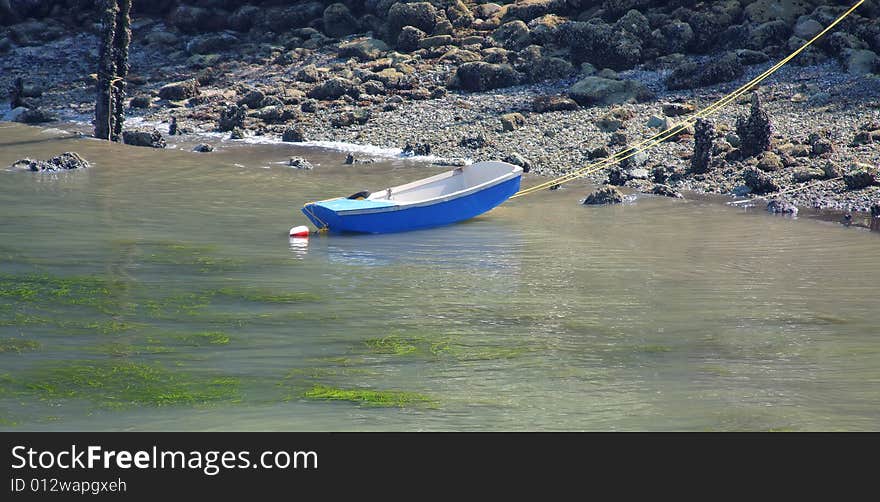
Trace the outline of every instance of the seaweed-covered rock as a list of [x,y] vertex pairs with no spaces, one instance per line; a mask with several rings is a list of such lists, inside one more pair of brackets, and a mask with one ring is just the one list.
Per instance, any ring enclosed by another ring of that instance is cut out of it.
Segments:
[[524,173],[529,172],[532,166],[532,162],[525,157],[517,153],[514,152],[509,154],[502,159],[503,161],[517,166],[522,167]]
[[436,26],[439,21],[437,9],[430,2],[423,2],[407,3],[399,2],[393,4],[388,11],[386,28],[389,40],[396,40],[404,26],[412,26],[426,33],[433,33]]
[[872,167],[861,164],[855,164],[851,169],[851,171],[843,176],[844,181],[847,189],[852,190],[857,190],[878,184],[877,173]]
[[245,119],[247,114],[246,110],[243,106],[233,105],[227,105],[221,112],[218,123],[218,130],[223,132],[227,131],[231,131],[237,128],[243,128]]
[[619,190],[612,186],[605,186],[588,195],[583,202],[584,205],[593,205],[616,204],[623,202],[623,195]]
[[46,161],[26,158],[17,161],[10,166],[12,168],[24,168],[34,172],[80,169],[90,167],[90,163],[75,152],[65,152]]
[[200,92],[198,79],[190,79],[189,80],[181,81],[167,84],[160,88],[159,93],[159,98],[175,101],[187,99],[198,96]]
[[458,87],[465,90],[476,91],[481,91],[512,86],[518,84],[520,80],[520,76],[510,64],[496,64],[481,62],[472,62],[463,64],[459,66],[456,72],[456,77],[452,83],[452,87]]
[[341,3],[335,3],[330,5],[324,10],[323,15],[324,32],[329,36],[334,38],[338,38],[358,32],[360,28],[359,24],[357,20],[346,5]]
[[308,97],[321,100],[333,100],[341,98],[344,94],[355,98],[359,97],[360,92],[357,86],[352,81],[339,77],[334,77],[310,90],[307,94]]
[[154,130],[152,131],[123,131],[123,142],[128,145],[157,148],[166,148],[166,142],[159,131]]
[[683,195],[679,192],[675,191],[672,187],[664,184],[655,184],[651,190],[651,194],[675,198],[683,198]]
[[354,57],[362,61],[367,61],[374,60],[380,57],[390,49],[383,41],[374,38],[364,37],[344,43],[339,46],[339,56],[343,58]]
[[783,162],[780,156],[770,151],[767,151],[762,153],[758,159],[757,167],[763,171],[768,172],[774,172],[784,168]]
[[310,170],[315,168],[310,162],[305,159],[301,157],[290,157],[288,164],[289,166],[294,168],[301,169]]
[[574,84],[569,90],[569,96],[582,106],[605,105],[644,101],[649,99],[654,95],[643,83],[633,80],[622,80],[610,79],[597,76],[591,76],[583,79]]
[[675,68],[666,80],[666,85],[670,90],[691,89],[730,81],[743,75],[744,69],[735,53],[729,52],[718,58],[699,64],[693,61],[686,62]]
[[524,73],[528,82],[534,83],[546,80],[557,80],[568,77],[574,72],[574,68],[572,64],[566,60],[558,57],[549,56],[545,56],[541,47],[536,45],[532,45],[519,52],[519,61],[516,66],[517,70]]
[[193,148],[193,152],[204,153],[212,152],[214,151],[214,147],[212,145],[205,143],[200,143]]
[[773,181],[771,177],[754,167],[748,167],[743,171],[742,175],[745,185],[750,188],[753,193],[760,195],[779,191],[779,186]]
[[798,215],[798,209],[795,205],[783,200],[778,199],[774,199],[769,201],[766,208],[769,213],[779,214]]
[[630,69],[642,60],[642,43],[638,37],[624,30],[619,30],[603,22],[594,19],[590,22],[566,22],[559,27],[561,43],[569,47],[575,63],[589,62],[601,68],[609,68],[615,70]]
[[228,33],[213,33],[194,37],[187,42],[186,49],[188,53],[193,55],[200,54],[198,55],[212,54],[231,49],[237,46],[240,42],[238,38]]
[[569,111],[578,109],[579,107],[578,103],[572,99],[564,96],[554,95],[540,95],[533,98],[532,105],[533,112],[541,113],[559,111]]
[[411,52],[417,50],[419,47],[420,41],[427,37],[427,34],[423,31],[412,26],[404,26],[401,30],[396,40],[398,50],[406,52]]
[[298,126],[293,127],[289,127],[285,129],[282,135],[282,141],[287,142],[304,142],[304,132],[302,128]]
[[511,50],[519,50],[529,45],[531,38],[529,29],[523,21],[519,20],[515,20],[506,23],[502,25],[493,32],[491,36],[494,40],[505,48]]

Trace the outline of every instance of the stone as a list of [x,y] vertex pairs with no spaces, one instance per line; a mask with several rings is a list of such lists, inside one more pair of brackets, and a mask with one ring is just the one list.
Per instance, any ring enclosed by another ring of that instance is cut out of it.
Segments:
[[152,97],[148,96],[137,96],[130,99],[129,106],[132,108],[139,108],[144,109],[152,107]]
[[740,77],[744,74],[744,68],[735,53],[730,52],[701,64],[691,61],[683,63],[675,68],[665,81],[669,90],[692,89],[730,81]]
[[123,142],[128,145],[137,146],[157,148],[166,148],[166,142],[160,133],[155,130],[149,132],[145,131],[133,131],[127,130],[123,132]]
[[816,5],[811,5],[811,1],[799,0],[757,0],[748,4],[744,9],[744,13],[746,18],[751,21],[761,23],[778,20],[791,24],[800,16],[808,13]]
[[744,65],[750,65],[759,64],[769,61],[769,56],[765,53],[760,51],[748,49],[737,49],[735,53],[740,63]]
[[244,107],[236,105],[227,105],[221,112],[218,122],[218,130],[222,132],[234,130],[236,128],[244,128],[244,123],[246,116],[246,110]]
[[857,163],[852,166],[851,171],[843,176],[846,187],[849,190],[857,190],[878,184],[876,170],[869,166]]
[[243,129],[236,127],[231,131],[230,135],[230,139],[235,140],[239,140],[243,139],[247,136],[246,135]]
[[345,58],[354,57],[362,61],[369,61],[377,59],[381,57],[390,49],[382,40],[366,37],[362,37],[339,45],[339,57]]
[[655,115],[651,115],[646,123],[647,127],[654,128],[661,128],[661,129],[665,126],[666,122],[662,117]]
[[477,135],[463,138],[459,141],[459,146],[472,149],[480,149],[485,147],[488,145],[488,141],[486,139],[481,133]]
[[588,195],[583,202],[584,205],[594,205],[617,204],[623,202],[623,196],[621,192],[612,186],[605,186]]
[[328,6],[323,13],[323,18],[324,32],[329,36],[335,38],[340,38],[352,34],[357,33],[360,29],[358,21],[345,4],[339,3],[335,3]]
[[880,71],[880,58],[875,52],[865,49],[861,50],[851,50],[846,57],[846,62],[847,70],[850,74],[857,75],[864,75]]
[[754,167],[748,167],[743,171],[742,175],[745,185],[754,193],[760,195],[779,191],[778,185],[765,173]]
[[422,156],[427,156],[431,154],[432,148],[430,144],[426,142],[424,143],[418,143],[412,144],[408,142],[403,148],[401,153],[403,157]]
[[568,47],[572,55],[573,63],[578,64],[587,61],[601,68],[606,68],[618,71],[631,68],[642,60],[642,42],[639,37],[625,30],[613,27],[601,21],[595,20],[591,22],[566,22],[559,26],[559,38],[562,45]]
[[294,168],[301,169],[309,170],[314,169],[313,165],[305,159],[301,157],[290,157],[288,164],[289,166]]
[[214,54],[218,52],[229,50],[239,45],[240,42],[238,38],[228,33],[218,33],[214,34],[207,34],[198,36],[191,39],[187,42],[186,47],[187,52],[192,55],[197,55]]
[[830,179],[837,178],[842,176],[842,170],[834,161],[828,160],[822,167],[823,172],[826,179]]
[[514,113],[503,114],[500,118],[502,130],[507,132],[515,130],[525,125],[526,119],[522,114],[514,112]]
[[303,67],[297,71],[294,75],[294,77],[297,81],[309,83],[315,83],[320,81],[321,77],[320,71],[318,69],[314,64],[310,64]]
[[293,127],[289,127],[285,129],[282,135],[282,141],[287,142],[304,142],[304,132],[302,128],[298,126]]
[[439,20],[437,9],[430,2],[423,2],[407,3],[399,2],[393,4],[388,11],[386,28],[389,40],[396,40],[404,26],[412,26],[426,33],[433,33],[434,30]]
[[[56,121],[57,117],[51,112],[38,108],[28,108],[11,115],[13,115],[16,122],[28,124],[38,124]],[[19,110],[17,108],[13,110]]]
[[689,114],[695,112],[696,108],[693,104],[687,103],[678,103],[673,102],[669,103],[663,103],[661,106],[662,114],[668,117],[675,117]]
[[655,184],[651,190],[651,194],[675,198],[683,198],[683,195],[679,192],[675,191],[672,187],[664,184]]
[[516,85],[520,82],[520,76],[510,64],[496,64],[481,62],[464,63],[457,68],[453,86],[466,90],[473,91],[482,91]]
[[422,49],[428,49],[445,46],[452,45],[454,41],[452,35],[436,35],[423,38],[418,42],[418,47]]
[[816,180],[825,179],[825,174],[822,169],[814,168],[808,168],[806,169],[800,169],[795,171],[792,175],[792,180],[796,183],[802,183]]
[[50,172],[62,170],[81,169],[90,167],[90,163],[83,158],[76,152],[65,152],[46,161],[31,159],[27,158],[19,160],[12,164],[9,168],[23,168],[35,172],[41,172],[46,171]]
[[534,112],[541,113],[559,111],[568,111],[577,110],[580,106],[572,99],[564,96],[554,95],[539,95],[534,98],[532,102],[532,108]]
[[214,151],[214,147],[212,145],[205,143],[200,143],[193,148],[193,152],[205,153]]
[[583,79],[574,84],[569,90],[569,96],[582,106],[606,105],[646,101],[654,95],[643,83],[633,80],[616,80],[595,76],[591,76]]
[[777,199],[773,199],[768,202],[766,209],[768,212],[776,214],[785,214],[794,216],[798,214],[798,208],[794,205],[786,201],[781,200]]
[[228,21],[222,10],[204,8],[186,5],[180,5],[168,15],[168,22],[185,33],[201,33],[222,30],[228,25]]
[[190,80],[181,81],[167,84],[161,87],[159,91],[159,97],[166,100],[177,101],[188,99],[200,95],[199,82],[195,79],[188,79]]
[[262,91],[256,90],[251,90],[240,99],[236,102],[240,106],[246,106],[251,109],[256,109],[262,107],[266,96]]
[[292,106],[280,105],[269,105],[261,108],[254,113],[254,116],[269,124],[280,124],[285,123],[298,117],[297,111]]
[[502,159],[503,161],[523,168],[523,172],[525,173],[529,172],[532,166],[532,162],[530,160],[519,154],[514,152],[509,154]]
[[397,39],[397,49],[406,52],[411,52],[416,50],[419,48],[419,44],[421,40],[427,37],[427,34],[423,31],[412,26],[404,26],[400,32]]
[[757,167],[765,172],[774,172],[784,168],[783,163],[779,155],[772,152],[766,151],[761,154],[758,159]]
[[824,29],[823,25],[814,19],[806,17],[801,17],[795,25],[793,30],[793,34],[801,39],[808,40],[812,38]]
[[357,86],[349,80],[339,77],[334,77],[312,89],[307,93],[307,97],[322,100],[333,100],[338,99],[345,95],[355,98],[359,97],[360,92]]
[[492,33],[491,38],[508,50],[512,50],[516,51],[528,46],[531,40],[530,30],[522,20],[515,20],[503,24]]

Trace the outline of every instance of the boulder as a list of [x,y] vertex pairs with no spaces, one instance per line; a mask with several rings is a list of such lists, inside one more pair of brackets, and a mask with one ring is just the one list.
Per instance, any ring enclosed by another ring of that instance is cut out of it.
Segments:
[[797,169],[792,175],[792,180],[796,183],[802,183],[816,180],[825,179],[825,174],[822,169],[815,168]]
[[294,75],[294,77],[297,81],[309,83],[315,83],[321,80],[321,76],[320,72],[314,64],[310,64],[303,67],[297,71]]
[[261,91],[257,90],[251,90],[236,102],[240,106],[246,106],[251,109],[256,109],[262,107],[263,103],[266,98],[265,94]]
[[574,84],[569,90],[569,96],[582,106],[605,105],[646,101],[654,95],[645,85],[640,82],[632,80],[616,80],[595,76],[591,76],[583,79]]
[[255,112],[255,116],[265,122],[271,124],[282,124],[297,118],[298,115],[296,110],[292,106],[282,105],[270,105],[259,109]]
[[345,95],[355,98],[359,97],[360,92],[357,86],[352,81],[339,77],[335,77],[315,87],[306,94],[310,98],[321,100],[333,100],[338,99]]
[[605,23],[594,19],[593,22],[566,22],[559,26],[561,43],[570,49],[574,63],[581,63],[587,61],[597,66],[617,70],[630,69],[642,60],[642,47],[640,39],[627,31],[617,29]]
[[421,40],[427,37],[427,34],[423,31],[412,26],[404,26],[401,30],[396,40],[398,50],[406,52],[411,52],[418,49]]
[[474,17],[466,4],[460,0],[452,0],[446,10],[447,18],[455,28],[465,28],[470,27],[474,20]]
[[176,101],[187,99],[197,96],[200,92],[198,80],[194,79],[188,79],[190,80],[181,81],[168,84],[160,88],[159,93],[159,98],[174,101]]
[[794,205],[786,201],[778,199],[774,199],[769,201],[766,208],[768,212],[776,214],[784,214],[793,215],[793,216],[798,214],[798,208]]
[[282,142],[301,142],[305,141],[304,136],[304,132],[302,128],[298,126],[290,127],[285,129],[282,135]]
[[668,117],[675,117],[689,114],[696,111],[695,105],[688,103],[678,103],[672,102],[670,103],[663,103],[661,106],[662,114]]
[[539,95],[534,98],[532,102],[532,107],[533,111],[540,113],[560,111],[569,111],[578,109],[579,105],[572,99],[564,96],[554,95]]
[[784,168],[783,163],[780,157],[776,154],[772,152],[766,151],[759,155],[757,167],[765,172],[774,172]]
[[223,132],[228,131],[232,131],[237,128],[244,128],[244,123],[247,113],[244,107],[232,104],[225,107],[221,112],[218,123],[218,130]]
[[288,164],[289,166],[294,168],[301,169],[309,170],[314,169],[313,165],[305,159],[301,157],[290,157]]
[[851,169],[851,171],[843,176],[846,187],[849,190],[857,190],[878,184],[877,173],[872,167],[861,164],[855,164]]
[[435,27],[439,21],[437,9],[431,3],[425,2],[405,3],[399,2],[393,4],[388,11],[386,25],[388,40],[396,40],[404,26],[412,26],[426,33],[433,33]]
[[794,22],[801,15],[808,14],[811,10],[822,2],[807,0],[757,0],[747,5],[744,10],[745,17],[749,20],[755,22],[762,23],[775,20],[780,20],[790,24]]
[[765,173],[754,167],[748,167],[743,171],[742,175],[745,185],[754,193],[760,195],[779,191],[778,185]]
[[[286,7],[270,8],[264,8],[263,12],[262,21],[260,28],[277,33],[285,33],[297,29],[305,27],[318,18],[322,18],[325,8],[324,3],[317,1],[305,1],[301,2],[296,2],[292,5]],[[314,31],[304,38],[309,38],[313,35],[320,33]]]
[[437,35],[426,37],[420,40],[418,44],[419,48],[426,49],[451,45],[453,44],[453,36],[444,34],[442,35]]
[[169,15],[168,22],[185,33],[197,33],[223,30],[228,24],[228,15],[223,11],[219,9],[210,9],[182,4],[175,8]]
[[500,119],[503,131],[513,131],[525,125],[526,119],[522,114],[514,112],[515,113],[508,113],[501,116]]
[[675,198],[683,198],[683,195],[679,192],[675,191],[672,187],[664,184],[655,184],[651,190],[651,194]]
[[805,40],[809,40],[824,29],[823,25],[814,19],[807,17],[801,17],[795,25],[793,30],[793,34],[798,37]]
[[[27,124],[37,124],[56,121],[57,117],[51,112],[38,108],[28,108],[13,114],[14,121]],[[14,112],[20,108],[18,108],[11,111]]]
[[212,145],[205,143],[200,143],[193,148],[193,152],[204,153],[212,152],[214,151],[214,147]]
[[846,57],[846,65],[848,73],[855,75],[864,75],[880,71],[880,57],[874,52],[870,50],[850,50]]
[[666,85],[670,90],[687,89],[702,87],[733,80],[743,75],[744,69],[735,53],[729,52],[718,58],[715,58],[702,64],[691,61],[686,62],[676,67],[666,79]]
[[74,152],[65,152],[46,161],[31,159],[27,158],[17,161],[10,166],[12,168],[24,168],[34,172],[80,169],[90,167],[90,163]]
[[197,36],[191,39],[187,42],[186,47],[187,52],[191,54],[212,54],[231,49],[237,46],[240,42],[238,38],[228,33],[214,33]]
[[357,20],[346,5],[341,3],[335,3],[330,5],[324,10],[323,15],[324,32],[329,36],[335,38],[339,38],[356,33],[361,29]]
[[364,37],[340,44],[339,49],[339,56],[343,58],[354,57],[362,61],[368,61],[377,59],[387,52],[389,48],[385,42],[374,38]]
[[123,132],[123,142],[128,145],[137,146],[157,148],[166,148],[166,142],[160,133],[156,130],[150,131],[133,131],[127,130]]
[[530,31],[526,24],[521,19],[503,24],[492,33],[491,38],[508,50],[519,50],[529,45],[530,41]]
[[129,106],[132,108],[141,108],[143,109],[152,107],[152,96],[137,96],[130,99]]
[[525,173],[529,172],[532,166],[532,162],[525,157],[519,154],[514,152],[509,154],[502,159],[503,161],[523,168],[523,172]]
[[229,27],[234,30],[240,32],[248,32],[258,21],[263,10],[253,5],[245,5],[238,8],[229,18]]
[[623,202],[623,195],[619,190],[612,186],[605,186],[588,195],[583,202],[584,205],[593,205],[616,204]]
[[481,91],[512,86],[518,84],[520,80],[520,75],[508,64],[496,64],[481,62],[464,63],[458,67],[454,81],[451,86],[471,91]]

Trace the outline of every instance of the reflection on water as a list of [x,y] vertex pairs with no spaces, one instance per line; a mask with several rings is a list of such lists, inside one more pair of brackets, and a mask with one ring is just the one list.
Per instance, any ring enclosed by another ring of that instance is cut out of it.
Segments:
[[[211,155],[128,147],[40,133],[38,129],[1,125],[0,167],[26,156],[44,158],[74,149],[96,166],[83,171],[51,174],[0,171],[0,385],[0,427],[12,429],[361,430],[876,430],[880,425],[880,346],[876,318],[878,234],[804,217],[794,220],[690,197],[684,201],[641,195],[625,206],[589,207],[577,204],[590,187],[576,184],[508,202],[472,221],[429,230],[385,235],[320,235],[283,242],[281,233],[306,222],[299,209],[305,201],[343,195],[359,189],[401,184],[445,170],[401,161],[345,166],[343,154],[284,145],[241,145],[228,142]],[[318,386],[346,391],[404,392],[431,405],[372,406],[356,401],[324,401],[307,395]],[[321,166],[306,172],[275,164],[295,153]]]

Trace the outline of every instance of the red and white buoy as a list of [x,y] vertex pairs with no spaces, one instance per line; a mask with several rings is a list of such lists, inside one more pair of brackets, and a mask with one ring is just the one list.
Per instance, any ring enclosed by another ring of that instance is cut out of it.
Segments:
[[310,234],[310,229],[306,226],[295,226],[290,229],[289,236],[295,238],[308,238]]

